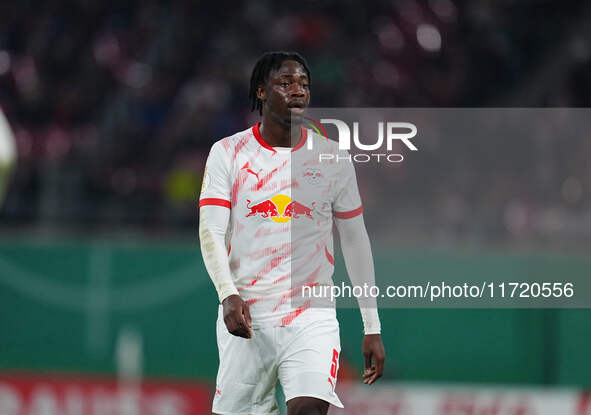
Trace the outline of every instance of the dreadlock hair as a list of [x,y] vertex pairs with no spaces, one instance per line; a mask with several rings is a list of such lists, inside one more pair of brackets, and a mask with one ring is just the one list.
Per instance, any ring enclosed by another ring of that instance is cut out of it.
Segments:
[[260,57],[255,66],[252,73],[250,82],[249,99],[251,107],[251,111],[258,110],[259,114],[262,115],[263,102],[257,97],[257,89],[266,82],[272,69],[277,71],[285,60],[292,60],[301,64],[306,72],[309,84],[311,84],[311,79],[310,70],[306,61],[300,54],[294,51],[275,51],[273,52],[267,52]]

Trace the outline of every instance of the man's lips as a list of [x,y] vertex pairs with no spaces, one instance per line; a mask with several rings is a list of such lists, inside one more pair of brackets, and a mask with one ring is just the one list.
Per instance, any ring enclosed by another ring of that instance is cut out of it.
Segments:
[[290,111],[291,112],[297,114],[303,114],[304,110],[305,111],[306,104],[302,102],[293,102],[288,104],[288,108]]
[[289,111],[292,113],[299,114],[303,114],[305,110],[305,108],[295,107],[289,107]]

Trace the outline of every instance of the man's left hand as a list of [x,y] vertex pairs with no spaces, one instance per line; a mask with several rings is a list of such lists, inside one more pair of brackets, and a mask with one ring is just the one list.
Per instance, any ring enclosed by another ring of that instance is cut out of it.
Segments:
[[380,334],[371,334],[364,337],[362,344],[362,351],[364,358],[364,371],[363,376],[364,380],[363,383],[370,385],[383,375],[385,359],[385,352],[382,340]]

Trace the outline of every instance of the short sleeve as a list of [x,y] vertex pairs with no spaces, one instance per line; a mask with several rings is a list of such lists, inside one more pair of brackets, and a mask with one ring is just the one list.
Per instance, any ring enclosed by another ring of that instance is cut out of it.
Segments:
[[199,207],[207,205],[216,205],[230,208],[231,204],[230,202],[231,196],[230,163],[223,146],[219,140],[212,146],[207,160],[202,183],[199,205]]
[[353,162],[347,160],[348,156],[340,156],[341,161],[337,164],[339,168],[338,182],[336,187],[337,191],[333,205],[333,211],[335,218],[344,219],[352,218],[361,214],[363,210],[355,173]]

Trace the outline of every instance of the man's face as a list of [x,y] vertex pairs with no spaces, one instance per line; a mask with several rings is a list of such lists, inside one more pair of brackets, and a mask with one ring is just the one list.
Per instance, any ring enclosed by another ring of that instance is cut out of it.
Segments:
[[291,60],[285,60],[278,70],[272,70],[263,88],[259,88],[258,93],[258,97],[264,101],[263,114],[269,116],[281,124],[288,126],[291,124],[291,116],[301,120],[305,108],[309,105],[310,95],[309,80],[305,70],[299,62]]

